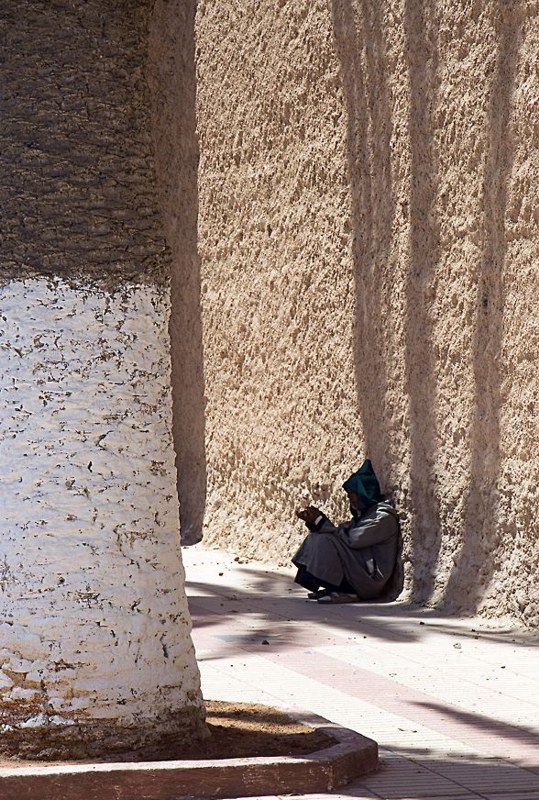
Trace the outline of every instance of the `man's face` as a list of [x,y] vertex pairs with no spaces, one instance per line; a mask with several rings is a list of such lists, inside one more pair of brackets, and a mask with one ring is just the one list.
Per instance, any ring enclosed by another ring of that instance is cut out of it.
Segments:
[[346,491],[349,501],[351,510],[354,512],[359,512],[361,509],[361,501],[359,496],[356,492],[352,491]]

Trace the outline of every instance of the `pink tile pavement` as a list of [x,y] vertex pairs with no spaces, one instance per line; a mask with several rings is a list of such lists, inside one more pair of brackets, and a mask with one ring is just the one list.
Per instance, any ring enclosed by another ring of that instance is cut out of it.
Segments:
[[418,800],[422,798],[461,800],[539,800],[539,638],[515,627],[510,621],[497,624],[478,619],[461,619],[398,604],[325,607],[305,599],[304,593],[293,585],[290,570],[271,570],[261,564],[238,564],[231,555],[199,546],[183,550],[194,629],[193,636],[201,669],[205,697],[216,699],[254,700],[315,713],[378,740],[382,764],[377,773],[331,796],[392,800]]

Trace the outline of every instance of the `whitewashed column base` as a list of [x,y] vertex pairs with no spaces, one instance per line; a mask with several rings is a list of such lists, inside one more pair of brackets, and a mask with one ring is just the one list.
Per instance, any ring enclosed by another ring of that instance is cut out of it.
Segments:
[[150,285],[128,286],[112,293],[101,287],[75,286],[58,280],[34,279],[0,286],[0,461],[2,465],[0,532],[0,728],[3,751],[38,752],[45,756],[95,755],[97,751],[137,747],[177,731],[188,740],[205,734],[198,668],[192,645],[179,542],[179,522],[172,436],[168,326],[169,291]]

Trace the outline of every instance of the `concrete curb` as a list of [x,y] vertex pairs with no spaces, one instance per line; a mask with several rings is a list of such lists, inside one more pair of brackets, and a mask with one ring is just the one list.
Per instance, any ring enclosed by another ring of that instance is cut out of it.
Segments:
[[138,796],[147,800],[178,800],[182,797],[197,797],[226,798],[299,792],[304,793],[329,790],[346,784],[355,778],[373,771],[378,765],[378,747],[376,742],[357,733],[311,715],[307,720],[295,714],[289,714],[297,721],[320,730],[336,740],[336,745],[301,757],[265,757],[211,761],[190,761],[99,763],[0,769],[0,800],[120,800],[132,800]]

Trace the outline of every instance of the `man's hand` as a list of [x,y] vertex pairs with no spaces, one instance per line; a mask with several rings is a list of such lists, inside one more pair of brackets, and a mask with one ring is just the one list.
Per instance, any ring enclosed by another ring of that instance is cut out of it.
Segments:
[[314,525],[315,521],[322,513],[319,509],[311,505],[304,509],[296,512],[298,517],[299,518],[308,524]]

